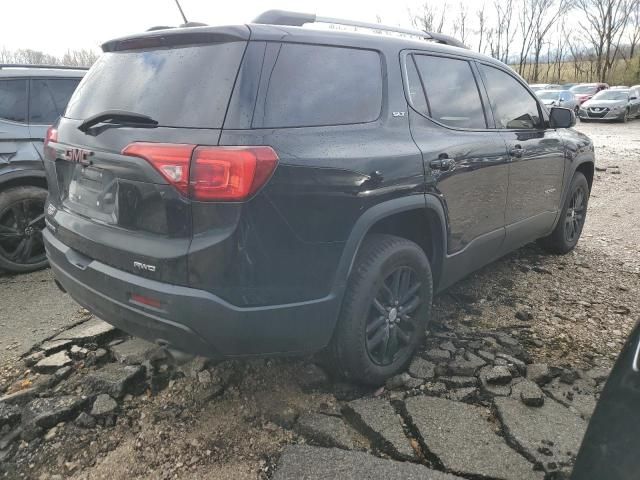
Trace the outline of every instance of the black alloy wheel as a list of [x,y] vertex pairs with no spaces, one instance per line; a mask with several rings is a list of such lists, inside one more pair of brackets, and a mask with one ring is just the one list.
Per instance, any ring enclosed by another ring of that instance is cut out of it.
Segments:
[[584,225],[587,202],[586,203],[587,194],[582,186],[580,184],[572,193],[568,209],[567,209],[565,217],[565,238],[568,243],[574,243],[580,235]]
[[366,342],[367,352],[375,365],[386,366],[391,364],[398,358],[406,355],[407,350],[411,348],[411,340],[417,327],[417,323],[414,314],[425,300],[419,296],[422,285],[413,269],[407,266],[400,266],[387,276],[372,303],[366,327]]
[[16,273],[33,271],[42,268],[48,264],[42,236],[42,232],[45,227],[45,214],[46,190],[36,187],[16,187],[0,193],[0,268]]

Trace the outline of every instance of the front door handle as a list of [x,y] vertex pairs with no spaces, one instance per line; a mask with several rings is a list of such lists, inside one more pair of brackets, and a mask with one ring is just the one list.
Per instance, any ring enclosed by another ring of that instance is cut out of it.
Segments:
[[447,154],[440,154],[437,160],[433,160],[429,162],[430,168],[436,170],[447,171],[451,169],[455,164],[455,160],[450,158],[449,158]]
[[509,152],[512,157],[521,158],[522,158],[525,152],[521,145],[515,145]]

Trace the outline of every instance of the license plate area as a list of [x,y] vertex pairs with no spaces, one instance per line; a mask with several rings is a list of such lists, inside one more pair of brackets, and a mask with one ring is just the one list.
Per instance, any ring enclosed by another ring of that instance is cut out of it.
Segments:
[[59,184],[60,199],[63,206],[72,211],[105,223],[118,224],[118,182],[113,173],[107,170],[91,166],[84,166],[80,164],[57,160],[56,167]]

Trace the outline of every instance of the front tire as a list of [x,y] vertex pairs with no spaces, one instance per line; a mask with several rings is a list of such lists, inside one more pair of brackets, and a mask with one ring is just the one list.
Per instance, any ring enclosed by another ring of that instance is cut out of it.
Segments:
[[630,110],[626,109],[624,115],[620,120],[621,123],[627,123],[629,119],[629,111]]
[[432,276],[429,262],[423,250],[415,243],[400,237],[380,234],[371,234],[366,237],[357,255],[347,286],[340,315],[331,346],[331,351],[334,361],[342,376],[353,381],[379,386],[388,378],[404,370],[421,342],[430,317],[433,292]]
[[539,240],[539,244],[549,252],[559,254],[565,254],[574,249],[578,242],[582,232],[586,218],[588,202],[590,192],[588,183],[585,176],[580,172],[576,172],[572,180],[569,191],[560,214],[560,217],[554,230],[549,236]]
[[25,273],[41,269],[47,266],[47,261],[42,236],[42,231],[45,227],[44,216],[44,208],[47,196],[47,190],[33,186],[18,186],[0,192],[0,268],[13,273]]

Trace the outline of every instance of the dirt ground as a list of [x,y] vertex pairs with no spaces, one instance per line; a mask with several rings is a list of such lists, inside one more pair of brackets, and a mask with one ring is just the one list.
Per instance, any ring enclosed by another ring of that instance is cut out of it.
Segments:
[[[573,367],[610,366],[639,315],[640,307],[640,119],[626,124],[579,124],[576,128],[590,136],[595,143],[598,169],[593,188],[585,230],[577,249],[567,256],[548,256],[532,244],[477,272],[435,299],[434,320],[446,331],[503,331],[519,339],[533,361]],[[4,478],[145,479],[191,478],[212,479],[245,479],[270,478],[274,464],[284,445],[304,441],[291,425],[296,417],[306,412],[338,413],[339,402],[374,392],[341,383],[309,393],[298,379],[306,377],[307,359],[271,359],[242,362],[227,362],[213,368],[214,375],[225,379],[225,388],[208,398],[197,378],[189,375],[172,380],[167,388],[156,394],[126,396],[115,426],[85,430],[64,423],[48,440],[35,439],[35,447],[22,441],[11,468],[5,471]],[[4,342],[0,349],[18,352],[12,342],[32,342],[36,334],[46,337],[63,323],[76,321],[82,313],[53,287],[32,289],[32,279],[48,281],[48,272],[30,275],[0,278],[4,300],[9,289],[12,300],[3,304],[1,319]],[[22,308],[38,296],[38,307],[26,311]],[[3,360],[14,362],[17,354],[4,354]],[[5,369],[5,380],[15,375],[15,370]],[[31,319],[13,324],[21,315],[27,315]],[[43,314],[51,324],[38,325]],[[517,312],[526,312],[524,321],[515,317]]]

